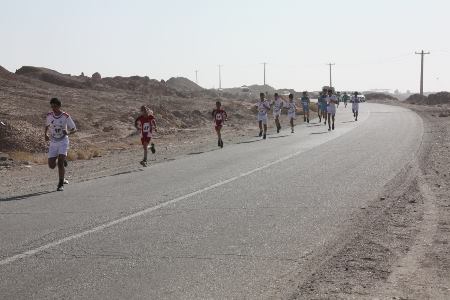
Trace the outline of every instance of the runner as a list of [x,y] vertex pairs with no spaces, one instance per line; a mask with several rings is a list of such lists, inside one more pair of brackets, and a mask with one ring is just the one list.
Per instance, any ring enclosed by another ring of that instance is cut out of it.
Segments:
[[303,94],[302,98],[301,96],[301,101],[304,114],[304,122],[310,123],[309,122],[309,109],[310,99],[308,96],[307,91],[304,91]]
[[289,94],[289,101],[286,106],[288,109],[288,117],[290,121],[291,129],[291,133],[294,133],[294,121],[296,114],[296,105],[294,100],[294,96],[293,94]]
[[280,97],[279,97],[278,93],[275,93],[274,95],[274,99],[276,99],[272,102],[273,108],[273,114],[275,119],[275,123],[277,128],[277,133],[279,133],[281,129],[281,126],[279,118],[281,114],[283,106],[285,106],[285,101]]
[[341,101],[341,93],[339,92],[338,91],[336,95],[337,101],[337,108],[338,108]]
[[352,110],[355,120],[356,121],[357,121],[359,108],[359,103],[360,101],[358,97],[358,92],[355,91],[351,101],[352,103]]
[[223,149],[223,141],[221,138],[221,130],[225,121],[227,120],[227,114],[221,107],[221,102],[217,100],[216,105],[216,109],[214,109],[212,113],[214,124],[215,122],[215,130],[217,134],[218,138],[218,146]]
[[348,100],[350,99],[350,96],[346,93],[348,92],[344,92],[344,94],[342,98],[342,99],[344,103],[344,107],[346,108]]
[[322,116],[324,120],[324,124],[326,125],[327,119],[327,105],[328,107],[327,98],[327,91],[325,88],[322,93],[321,100],[321,106]]
[[[328,96],[326,100],[328,105],[327,107],[328,125],[328,131],[334,130],[335,128],[335,119],[336,109],[336,105],[338,101],[336,96],[332,94],[334,93],[333,92],[330,88],[328,91]],[[332,120],[332,124],[331,122]]]
[[[61,101],[57,98],[51,98],[50,104],[52,111],[47,114],[46,121],[45,131],[44,133],[46,142],[50,140],[48,154],[48,165],[50,169],[54,169],[57,164],[58,168],[59,180],[57,187],[57,191],[63,191],[64,189],[63,185],[69,183],[65,178],[65,168],[67,164],[66,158],[69,147],[69,140],[68,135],[73,133],[77,130],[75,124],[70,116],[65,112],[61,110]],[[48,135],[48,131],[50,131],[50,136]]]
[[[140,132],[141,140],[142,145],[144,150],[144,157],[140,164],[145,167],[147,166],[147,158],[148,146],[151,141],[153,129],[157,133],[156,122],[152,112],[147,106],[143,105],[141,108],[141,114],[135,121],[135,125],[136,129]],[[154,143],[151,143],[150,149],[153,154],[156,152]]]
[[[267,127],[267,122],[268,116],[267,118],[267,113],[270,109],[270,105],[269,101],[265,99],[265,95],[264,93],[260,93],[260,101],[256,104],[258,112],[257,117],[258,122],[260,131],[259,133],[259,137],[263,136],[263,139],[266,139]],[[264,132],[263,130],[264,127]]]
[[322,117],[322,110],[321,112],[322,106],[322,92],[319,92],[317,102],[317,111],[319,119],[319,123],[321,123]]

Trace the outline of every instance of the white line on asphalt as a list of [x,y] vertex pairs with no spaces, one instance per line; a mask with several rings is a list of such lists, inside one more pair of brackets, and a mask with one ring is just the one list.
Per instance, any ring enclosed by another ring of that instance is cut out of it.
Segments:
[[[274,165],[290,159],[300,154],[306,150],[303,149],[294,153],[274,161],[262,166],[236,176],[214,184],[204,188],[157,205],[140,211],[121,218],[98,226],[93,228],[44,245],[4,259],[0,260],[0,266],[12,263],[18,260],[26,258],[46,250],[70,241],[81,238],[90,234],[98,232],[110,227],[152,212],[159,209],[186,199],[210,190],[237,180],[238,179],[245,177]],[[367,119],[370,114],[369,110]]]

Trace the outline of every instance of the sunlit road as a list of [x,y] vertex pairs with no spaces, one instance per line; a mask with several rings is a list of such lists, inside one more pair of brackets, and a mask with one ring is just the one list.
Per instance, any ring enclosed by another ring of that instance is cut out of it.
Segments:
[[173,161],[154,165],[140,171],[69,185],[64,192],[52,192],[26,198],[0,202],[0,299],[45,299],[49,298],[116,299],[269,298],[286,285],[285,279],[302,272],[302,268],[330,242],[339,238],[350,218],[376,196],[386,182],[394,176],[412,157],[420,145],[423,130],[422,121],[416,114],[403,108],[363,103],[358,122],[353,121],[350,107],[338,109],[335,131],[329,132],[323,124],[314,123],[297,125],[295,135],[285,130],[279,134],[271,134],[266,141],[250,136],[247,142],[204,153],[189,155]]

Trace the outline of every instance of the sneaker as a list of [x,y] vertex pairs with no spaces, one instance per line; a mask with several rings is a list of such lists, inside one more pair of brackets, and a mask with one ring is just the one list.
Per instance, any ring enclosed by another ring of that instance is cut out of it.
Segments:
[[308,119],[304,118],[304,122],[306,122],[306,120]]
[[69,181],[65,178],[64,177],[63,184],[69,184]]
[[309,119],[307,119],[307,123],[309,123]]
[[263,137],[263,139],[266,139],[266,134],[264,134]]
[[277,127],[277,133],[281,132],[280,131],[279,127],[278,129]]
[[328,131],[331,131],[331,128],[328,128]]
[[147,167],[147,161],[143,160],[139,163],[144,167]]
[[259,133],[259,137],[261,137],[263,133],[261,130]]
[[356,116],[355,121],[357,121],[357,117]]
[[336,129],[335,128],[334,124],[332,124],[332,130]]
[[291,133],[294,133],[294,129],[291,129]]
[[64,189],[63,184],[58,184],[57,189],[57,191],[64,191]]
[[151,143],[151,145],[150,149],[153,154],[156,152],[156,151],[154,143]]
[[220,146],[219,144],[220,148],[223,148],[223,140],[220,140]]

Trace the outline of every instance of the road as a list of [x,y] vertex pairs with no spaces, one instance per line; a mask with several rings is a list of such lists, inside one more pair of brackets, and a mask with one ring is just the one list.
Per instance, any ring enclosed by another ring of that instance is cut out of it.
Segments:
[[400,107],[363,103],[358,122],[353,121],[350,108],[339,107],[335,130],[331,132],[315,121],[297,126],[295,135],[287,131],[269,135],[267,141],[251,136],[246,142],[203,153],[196,153],[134,172],[69,185],[64,192],[44,192],[37,195],[0,202],[0,299],[45,299],[49,298],[114,299],[270,298],[289,287],[288,279],[300,277],[314,259],[333,250],[328,248],[336,239],[346,239],[342,234],[355,215],[380,193],[383,187],[410,160],[419,148],[423,131],[422,121],[414,112]]

